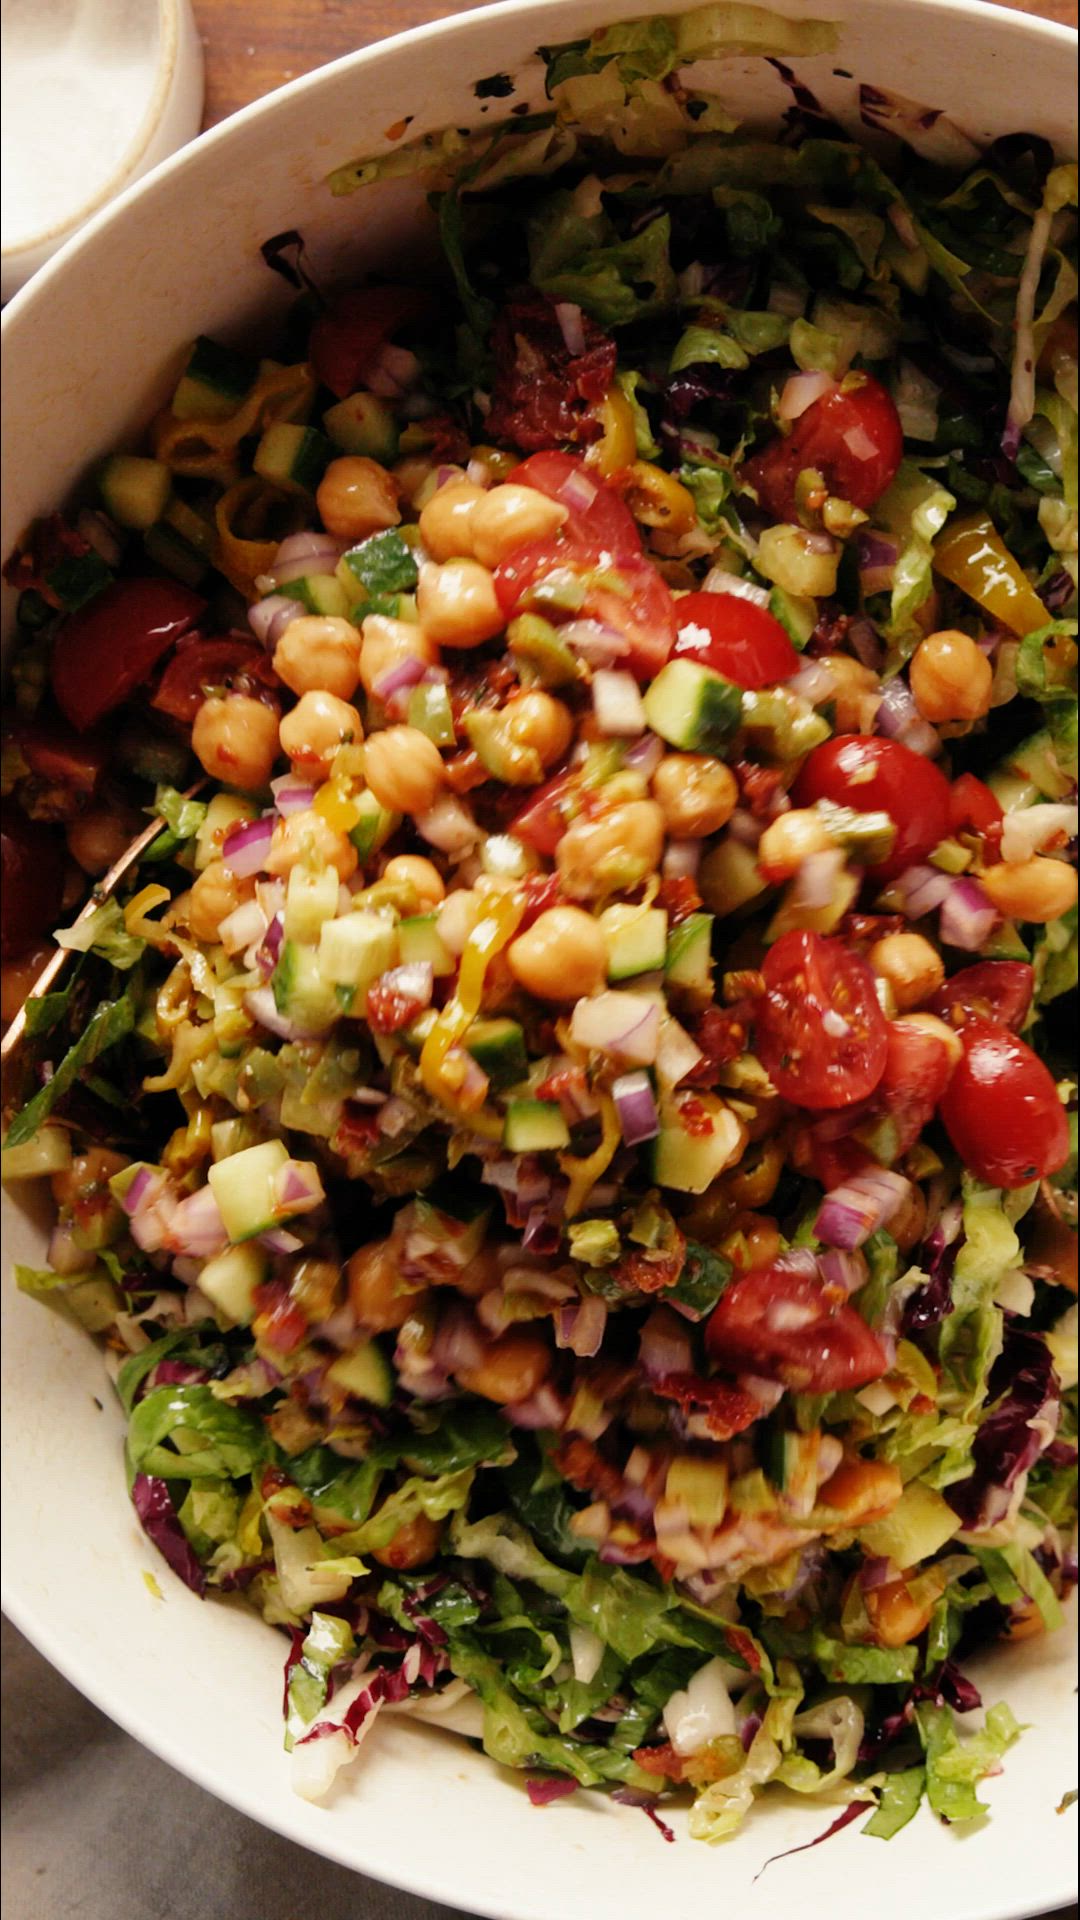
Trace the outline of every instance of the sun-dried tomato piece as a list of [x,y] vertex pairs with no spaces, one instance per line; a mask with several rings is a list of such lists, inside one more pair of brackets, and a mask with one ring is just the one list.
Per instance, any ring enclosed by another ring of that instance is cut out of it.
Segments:
[[552,301],[530,289],[508,302],[494,325],[492,341],[496,372],[485,430],[488,438],[534,452],[562,443],[585,444],[599,437],[602,427],[594,411],[612,384],[617,358],[615,342],[583,314],[584,352],[574,356],[568,351]]

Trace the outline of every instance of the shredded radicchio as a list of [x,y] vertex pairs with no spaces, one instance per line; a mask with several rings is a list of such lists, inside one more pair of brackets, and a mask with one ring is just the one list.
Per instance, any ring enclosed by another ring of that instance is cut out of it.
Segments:
[[531,1804],[536,1807],[545,1807],[576,1792],[577,1783],[573,1779],[559,1776],[543,1776],[526,1780],[526,1790]]
[[852,1801],[823,1832],[811,1840],[767,1859],[754,1877],[754,1881],[760,1878],[768,1866],[782,1859],[813,1848],[823,1843],[844,1829],[856,1819],[871,1810],[867,1803],[862,1801]]
[[1002,1352],[990,1373],[989,1400],[998,1402],[979,1428],[972,1447],[973,1469],[970,1477],[947,1488],[945,1497],[968,1529],[980,1529],[994,1524],[1007,1514],[1012,1488],[1039,1456],[1044,1438],[1033,1424],[1045,1408],[1056,1405],[1059,1389],[1049,1350],[1042,1336],[1013,1327],[1008,1332]]
[[674,1843],[676,1837],[674,1831],[657,1813],[656,1796],[623,1785],[613,1790],[611,1798],[619,1804],[637,1808],[644,1812],[667,1842]]
[[964,1237],[961,1229],[962,1213],[958,1203],[953,1203],[945,1209],[927,1241],[924,1250],[928,1282],[910,1294],[905,1302],[901,1328],[905,1335],[917,1334],[942,1321],[952,1309],[952,1279],[956,1261]]
[[132,1500],[143,1530],[179,1578],[200,1597],[204,1597],[206,1589],[205,1574],[179,1522],[167,1482],[162,1478],[140,1474],[135,1477],[132,1489]]

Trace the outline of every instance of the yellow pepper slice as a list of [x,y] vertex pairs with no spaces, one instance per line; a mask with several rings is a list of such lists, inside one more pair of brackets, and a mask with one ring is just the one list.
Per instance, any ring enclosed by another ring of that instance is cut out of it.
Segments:
[[988,515],[975,513],[949,523],[934,547],[933,565],[936,571],[971,597],[993,619],[1021,637],[1046,625],[1050,616],[1024,572],[1005,545]]
[[688,532],[697,524],[697,510],[693,495],[679,480],[652,463],[635,459],[618,485],[624,501],[640,524],[663,530],[676,537]]
[[566,1218],[573,1218],[581,1209],[594,1186],[608,1167],[621,1141],[621,1129],[615,1104],[609,1095],[603,1093],[600,1097],[602,1135],[600,1143],[591,1155],[585,1158],[567,1154],[559,1155],[560,1170],[570,1183],[565,1210]]
[[327,781],[317,789],[312,803],[313,809],[335,830],[347,834],[356,826],[361,816],[361,810],[348,786],[334,781]]
[[602,428],[601,437],[589,446],[585,455],[585,464],[605,479],[633,464],[637,455],[633,411],[627,398],[617,386],[612,386],[595,411]]
[[218,566],[233,586],[249,597],[253,593],[255,578],[271,570],[280,543],[287,533],[298,529],[305,516],[303,502],[257,476],[249,476],[229,488],[218,501],[215,508],[215,519],[218,537]]
[[493,897],[467,941],[462,956],[456,991],[441,1013],[424,1044],[419,1063],[420,1076],[429,1094],[454,1110],[465,1111],[459,1099],[460,1076],[456,1063],[448,1062],[448,1056],[459,1043],[481,1008],[485,975],[490,960],[510,942],[520,923],[526,902],[517,894],[508,893]]

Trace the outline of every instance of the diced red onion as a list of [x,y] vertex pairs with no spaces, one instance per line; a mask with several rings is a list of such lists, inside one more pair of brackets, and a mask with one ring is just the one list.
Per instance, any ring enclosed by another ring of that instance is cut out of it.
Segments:
[[892,889],[899,897],[902,912],[910,919],[919,919],[939,907],[948,896],[952,884],[951,877],[928,865],[916,865],[909,868],[892,883]]
[[590,999],[581,999],[575,1005],[571,1020],[571,1035],[576,1044],[599,1051],[628,1064],[644,1066],[651,1064],[655,1058],[659,1035],[660,1015],[658,1006],[641,996],[627,993],[603,992]]
[[893,538],[871,528],[859,527],[853,536],[860,581],[864,593],[871,594],[891,589],[899,547]]
[[630,652],[630,641],[614,628],[596,620],[586,619],[574,619],[563,624],[558,630],[560,640],[570,647],[594,668],[609,666]]
[[897,675],[885,683],[877,711],[876,723],[880,732],[889,738],[896,739],[914,751],[932,758],[941,752],[941,742],[935,728],[920,715],[909,686],[901,676]]
[[377,1124],[380,1132],[390,1138],[396,1138],[412,1124],[416,1116],[416,1110],[412,1102],[400,1095],[391,1095],[377,1111]]
[[646,718],[641,694],[636,681],[629,672],[598,668],[594,673],[592,683],[592,696],[595,719],[600,733],[609,737],[630,737],[639,735],[645,730]]
[[817,1238],[827,1246],[848,1250],[860,1247],[879,1227],[886,1225],[910,1195],[911,1183],[905,1177],[883,1168],[855,1176],[828,1193],[819,1209],[814,1228]]
[[553,1775],[526,1779],[526,1792],[531,1804],[535,1807],[542,1808],[574,1794],[577,1789],[577,1782],[564,1776]]
[[419,1009],[430,1005],[434,988],[433,964],[429,962],[412,962],[390,969],[382,975],[378,983],[379,987],[416,1003]]
[[303,1037],[303,1031],[298,1023],[278,1011],[272,990],[269,985],[249,990],[244,996],[244,1007],[259,1026],[285,1040],[290,1040]]
[[252,631],[261,644],[272,652],[285,629],[293,620],[303,615],[305,610],[300,602],[287,596],[274,593],[263,598],[248,608],[248,620]]
[[790,376],[781,392],[777,406],[777,415],[780,420],[793,421],[797,419],[819,400],[834,389],[835,383],[831,375],[821,370],[811,370]]
[[[282,1228],[273,1228],[257,1236],[258,1244],[274,1255],[288,1255],[300,1249],[303,1243],[297,1236]],[[320,1330],[326,1332],[325,1326]]]
[[588,511],[596,501],[599,489],[596,483],[580,468],[575,468],[558,488],[558,496],[562,503],[575,512],[583,513]]
[[650,779],[664,756],[663,742],[655,734],[647,733],[626,748],[623,758],[624,767],[631,769],[645,779]]
[[580,307],[570,302],[556,302],[554,310],[567,352],[571,358],[579,358],[585,351],[585,337],[582,311]]
[[280,566],[288,566],[297,561],[305,562],[307,572],[311,570],[311,563],[316,560],[330,560],[331,564],[327,571],[332,571],[341,555],[341,542],[331,534],[314,530],[304,530],[288,536],[278,546],[273,563],[275,572]]
[[862,1563],[859,1576],[860,1586],[864,1592],[873,1591],[888,1583],[895,1575],[895,1569],[887,1556],[867,1556]]
[[755,1375],[741,1374],[736,1382],[740,1388],[758,1402],[764,1413],[771,1413],[783,1398],[785,1390],[783,1383],[767,1380]]
[[709,570],[702,584],[702,591],[730,595],[760,607],[768,607],[770,591],[753,580],[733,573],[721,567],[714,567]]
[[169,1226],[168,1243],[173,1251],[189,1257],[211,1258],[228,1246],[228,1236],[214,1193],[208,1185],[176,1203]]
[[121,1204],[125,1213],[131,1218],[144,1204],[148,1204],[167,1187],[167,1178],[161,1171],[142,1164],[137,1170],[122,1197]]
[[850,1295],[859,1290],[866,1282],[868,1275],[868,1267],[864,1256],[857,1250],[847,1251],[834,1247],[819,1256],[818,1267],[821,1277],[827,1286],[836,1288]]
[[385,703],[398,693],[414,686],[426,675],[426,663],[420,658],[410,657],[387,669],[373,684],[372,691],[377,698]]
[[670,1016],[662,1021],[654,1065],[658,1078],[664,1086],[674,1087],[699,1065],[704,1057],[701,1050],[682,1026]]
[[429,810],[415,820],[416,829],[429,843],[452,857],[469,851],[483,836],[470,810],[457,795],[447,792],[440,796]]
[[260,941],[266,930],[266,919],[256,899],[243,902],[222,920],[218,929],[218,936],[221,944],[228,954],[235,954]]
[[702,856],[702,842],[696,839],[670,841],[665,849],[662,864],[662,873],[665,878],[695,878]]
[[223,843],[221,856],[225,866],[239,878],[253,877],[264,869],[274,829],[273,815],[264,815],[255,820],[244,822],[229,833]]
[[290,1216],[311,1211],[321,1204],[325,1195],[318,1169],[314,1163],[290,1159],[274,1174],[272,1184],[279,1213]]
[[485,488],[491,487],[492,481],[492,471],[487,461],[482,458],[472,458],[468,463],[465,470],[467,479],[473,484]]
[[762,836],[764,824],[747,808],[736,808],[728,823],[728,834],[741,845],[756,848]]
[[839,1110],[825,1113],[811,1123],[809,1131],[816,1143],[825,1144],[847,1137],[866,1121],[876,1117],[879,1104],[871,1097]]
[[816,1279],[818,1273],[818,1257],[809,1247],[793,1246],[781,1254],[772,1264],[776,1269],[784,1272],[802,1274]]
[[284,936],[284,925],[283,916],[279,911],[267,925],[264,936],[255,957],[256,968],[267,980],[273,972],[278,960]]
[[642,1070],[618,1077],[613,1083],[612,1092],[625,1145],[632,1147],[656,1137],[660,1130],[659,1115],[649,1074]]
[[433,1340],[430,1357],[433,1362],[448,1373],[454,1373],[460,1368],[473,1368],[481,1362],[487,1350],[487,1343],[477,1326],[473,1315],[459,1300],[452,1300],[442,1314]]
[[938,926],[939,936],[943,943],[970,952],[980,951],[1001,916],[977,881],[964,875],[952,879],[940,913]]
[[284,775],[270,783],[278,813],[285,818],[296,812],[310,808],[314,799],[315,791],[313,786],[300,783],[291,775]]
[[827,666],[816,660],[809,660],[802,663],[799,668],[786,683],[788,690],[813,705],[823,704],[832,698],[837,690],[835,676]]
[[884,656],[884,651],[876,630],[871,620],[864,616],[857,616],[851,621],[846,637],[856,658],[875,673],[879,672]]
[[639,1357],[642,1370],[649,1379],[659,1379],[671,1374],[692,1372],[692,1340],[688,1329],[668,1307],[658,1307],[650,1314],[641,1331]]
[[846,859],[843,850],[836,848],[810,853],[804,858],[791,883],[787,904],[792,909],[804,909],[813,912],[829,907],[837,896],[839,886],[846,869]]
[[569,1349],[581,1358],[594,1357],[601,1347],[607,1320],[607,1305],[599,1295],[582,1296],[579,1302],[558,1308],[554,1319],[556,1347]]
[[557,1430],[561,1427],[566,1411],[566,1404],[550,1382],[545,1382],[536,1392],[525,1400],[505,1407],[505,1414],[512,1424],[530,1430]]

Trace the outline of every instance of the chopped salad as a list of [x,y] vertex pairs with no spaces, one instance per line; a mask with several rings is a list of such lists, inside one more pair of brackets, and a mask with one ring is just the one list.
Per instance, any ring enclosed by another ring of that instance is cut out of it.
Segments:
[[778,141],[739,131],[723,95],[695,87],[695,60],[741,48],[774,58],[827,51],[830,29],[732,7],[618,28],[547,50],[547,108],[339,169],[335,192],[408,170],[425,175],[447,277],[324,290],[297,234],[264,249],[298,296],[271,358],[201,338],[143,448],[102,462],[94,507],[33,526],[7,569],[21,590],[15,721],[4,748],[18,951],[59,916],[63,868],[42,823],[63,820],[75,858],[103,789],[93,742],[139,730],[160,829],[135,880],[56,937],[76,954],[59,989],[28,1004],[29,1084],[6,1118],[5,1179],[48,1178],[58,1207],[46,1268],[16,1279],[102,1337],[128,1421],[127,1468],[136,1515],[174,1573],[199,1595],[240,1591],[285,1638],[285,1739],[299,1792],[319,1798],[383,1711],[407,1710],[482,1743],[542,1804],[589,1787],[649,1812],[688,1800],[691,1835],[722,1840],[770,1784],[838,1803],[888,1839],[918,1810],[965,1822],[1020,1730],[1007,1704],[981,1705],[964,1661],[987,1643],[1056,1629],[1076,1574],[1076,1092],[1066,1024],[1076,981],[1076,172],[1026,134],[978,152],[941,118],[864,87],[873,152],[832,127],[802,84]]

